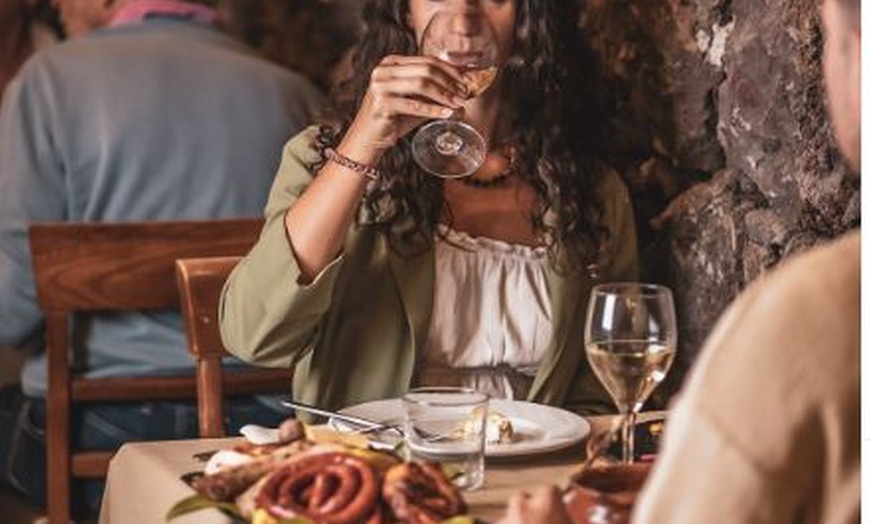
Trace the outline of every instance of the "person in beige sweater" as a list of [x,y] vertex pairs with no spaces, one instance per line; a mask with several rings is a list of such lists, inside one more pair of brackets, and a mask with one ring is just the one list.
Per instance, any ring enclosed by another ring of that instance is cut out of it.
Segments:
[[[858,523],[860,514],[860,234],[859,230],[796,257],[756,283],[735,301],[714,329],[670,417],[662,451],[640,495],[632,520],[635,524]],[[856,173],[860,168],[860,0],[823,0],[821,10],[825,39],[823,62],[832,123],[843,156]],[[503,523],[568,520],[557,493],[550,488],[514,497]]]

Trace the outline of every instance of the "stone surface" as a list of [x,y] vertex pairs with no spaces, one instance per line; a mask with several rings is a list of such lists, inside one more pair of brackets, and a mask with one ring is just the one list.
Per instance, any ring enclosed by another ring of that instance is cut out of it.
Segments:
[[749,283],[788,256],[857,226],[860,220],[859,181],[847,173],[838,155],[826,120],[820,67],[821,41],[816,0],[643,0],[589,0],[581,24],[600,57],[607,93],[606,156],[624,176],[634,196],[648,279],[671,285],[677,297],[681,334],[679,367],[671,386],[675,387],[725,306]]

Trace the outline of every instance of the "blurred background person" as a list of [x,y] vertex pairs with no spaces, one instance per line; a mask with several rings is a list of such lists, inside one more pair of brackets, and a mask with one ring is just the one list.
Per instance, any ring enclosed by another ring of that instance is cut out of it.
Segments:
[[[215,27],[217,13],[206,3],[159,0],[55,0],[70,39],[34,55],[9,85],[0,110],[0,346],[38,347],[44,321],[36,302],[26,230],[33,221],[136,221],[260,216],[286,140],[312,121],[321,104],[321,95],[306,78],[270,63]],[[81,338],[76,351],[85,355],[82,371],[90,376],[125,376],[141,374],[192,374],[193,366],[186,349],[181,316],[173,312],[89,316],[78,319],[74,328]],[[1,479],[40,503],[44,500],[45,454],[44,448],[46,369],[42,354],[27,359],[20,384],[0,390],[0,450]],[[196,402],[171,402],[92,404],[72,414],[73,442],[78,449],[113,449],[125,441],[190,437],[197,436]],[[236,399],[229,406],[230,430],[256,419],[268,425],[280,421],[283,415],[257,399]]]

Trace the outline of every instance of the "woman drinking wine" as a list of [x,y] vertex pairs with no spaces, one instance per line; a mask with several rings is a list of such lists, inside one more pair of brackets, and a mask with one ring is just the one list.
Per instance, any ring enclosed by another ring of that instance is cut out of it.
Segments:
[[[613,411],[612,403],[584,359],[581,321],[593,282],[636,279],[637,265],[633,217],[628,195],[618,176],[594,157],[596,124],[584,111],[593,104],[584,95],[582,56],[573,44],[578,41],[574,3],[557,0],[371,0],[364,11],[366,30],[357,50],[354,75],[337,97],[333,117],[289,141],[266,210],[267,222],[259,242],[236,269],[224,289],[221,328],[227,346],[243,359],[271,366],[295,366],[294,399],[332,408],[374,399],[399,396],[414,385],[457,385],[473,387],[496,397],[534,400],[587,412]],[[436,13],[448,10],[461,13],[465,24],[491,26],[497,52],[491,86],[476,93],[466,66],[420,52],[423,35]],[[434,177],[415,162],[411,146],[416,129],[434,119],[460,120],[480,133],[486,146],[479,167],[466,177]]]

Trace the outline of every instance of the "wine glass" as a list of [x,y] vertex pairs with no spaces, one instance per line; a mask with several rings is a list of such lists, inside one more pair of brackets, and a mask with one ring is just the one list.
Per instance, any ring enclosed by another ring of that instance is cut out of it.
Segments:
[[663,286],[640,283],[613,283],[597,285],[592,290],[587,311],[585,330],[586,355],[592,368],[615,402],[624,420],[622,427],[622,440],[623,462],[632,463],[634,459],[634,430],[637,414],[651,393],[665,377],[675,357],[677,344],[676,315],[671,291]]
[[[462,73],[471,98],[478,96],[491,85],[498,73],[499,53],[498,42],[491,24],[485,15],[478,11],[470,10],[459,11],[441,10],[434,14],[423,33],[420,45],[420,54],[435,57],[457,66]],[[430,174],[445,178],[458,178],[471,175],[481,166],[485,159],[487,151],[486,139],[470,125],[457,119],[439,119],[426,124],[417,131],[412,142],[412,154],[419,166]]]

